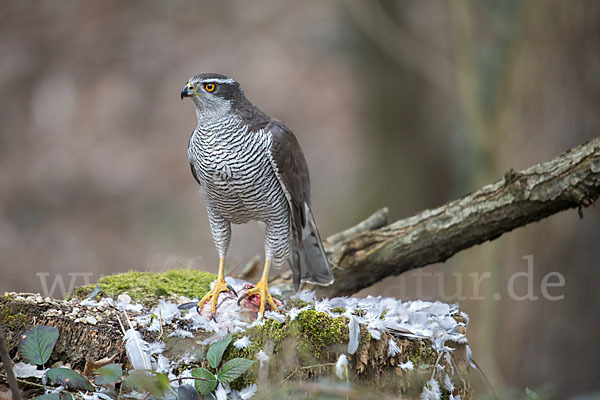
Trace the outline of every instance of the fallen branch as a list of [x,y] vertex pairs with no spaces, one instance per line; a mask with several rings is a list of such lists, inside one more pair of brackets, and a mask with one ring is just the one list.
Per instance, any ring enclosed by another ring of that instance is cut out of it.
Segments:
[[400,220],[379,229],[363,231],[364,226],[359,224],[355,234],[349,236],[345,234],[328,239],[327,254],[335,264],[335,284],[328,287],[315,287],[319,295],[327,297],[352,294],[385,278],[434,263],[442,262],[462,250],[498,237],[504,233],[570,208],[578,208],[581,217],[583,208],[592,205],[600,194],[600,138],[596,138],[562,154],[554,159],[519,172],[509,170],[503,178],[472,193],[433,210],[426,210],[412,217]]
[[19,390],[18,384],[13,369],[12,361],[6,344],[5,337],[4,329],[2,325],[0,325],[0,356],[6,372],[6,378],[9,384],[12,394],[13,400],[21,400],[21,394]]

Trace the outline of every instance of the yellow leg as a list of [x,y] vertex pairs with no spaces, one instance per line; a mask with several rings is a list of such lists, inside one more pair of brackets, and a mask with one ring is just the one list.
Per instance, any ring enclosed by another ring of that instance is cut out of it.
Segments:
[[205,303],[209,300],[211,300],[211,313],[214,315],[216,312],[216,305],[219,293],[225,291],[232,290],[228,286],[224,278],[224,272],[225,262],[224,258],[219,258],[219,266],[217,280],[214,286],[198,303],[197,307],[200,312]]
[[240,300],[256,294],[260,294],[260,299],[259,314],[263,315],[264,313],[265,305],[267,301],[270,305],[274,311],[279,311],[275,304],[273,299],[268,290],[268,279],[271,261],[272,260],[267,259],[264,266],[263,273],[261,278],[254,288],[248,289]]

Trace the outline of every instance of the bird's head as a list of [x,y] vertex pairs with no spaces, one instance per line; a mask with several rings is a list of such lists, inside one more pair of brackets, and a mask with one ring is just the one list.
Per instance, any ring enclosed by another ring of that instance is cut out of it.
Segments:
[[212,73],[204,73],[190,78],[184,87],[181,92],[181,99],[187,97],[191,98],[195,105],[199,116],[206,115],[224,115],[230,112],[233,104],[243,99],[244,95],[239,83],[233,79],[223,75]]

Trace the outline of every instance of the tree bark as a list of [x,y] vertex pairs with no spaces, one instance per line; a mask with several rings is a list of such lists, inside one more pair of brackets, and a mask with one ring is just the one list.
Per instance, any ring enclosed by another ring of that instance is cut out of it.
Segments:
[[389,276],[398,275],[409,270],[444,261],[459,251],[498,237],[504,233],[570,208],[577,208],[582,218],[582,208],[592,205],[600,194],[600,138],[596,138],[570,150],[550,161],[516,172],[510,169],[503,178],[461,198],[434,209],[424,211],[412,217],[400,220],[384,227],[381,217],[386,215],[386,210],[382,210],[354,228],[329,238],[326,243],[326,250],[330,259],[334,264],[335,283],[327,287],[313,287],[320,296],[329,297],[352,294]]

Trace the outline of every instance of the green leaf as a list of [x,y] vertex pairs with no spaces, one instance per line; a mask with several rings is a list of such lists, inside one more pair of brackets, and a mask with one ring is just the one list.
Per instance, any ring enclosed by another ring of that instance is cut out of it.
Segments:
[[34,397],[32,400],[73,400],[73,396],[69,393],[61,393],[63,394],[55,393],[49,393],[51,394],[47,394]]
[[232,336],[229,334],[225,336],[225,337],[211,345],[207,353],[207,358],[209,365],[213,368],[217,368],[221,361],[225,350],[232,340]]
[[66,368],[52,368],[47,371],[46,374],[51,381],[57,384],[62,385],[68,388],[87,391],[93,391],[94,389],[93,385],[84,377],[76,372],[70,369]]
[[95,370],[93,374],[98,375],[93,381],[98,385],[103,385],[117,382],[121,380],[123,372],[121,366],[118,364],[108,364],[104,366]]
[[195,386],[199,393],[204,396],[212,392],[217,386],[217,378],[211,372],[204,368],[198,368],[191,371],[192,377],[203,378],[205,379],[201,380],[195,380]]
[[59,336],[59,332],[56,328],[42,325],[38,325],[27,331],[23,334],[19,344],[19,352],[24,359],[31,364],[42,365],[48,361]]
[[50,393],[52,394],[47,394],[34,397],[32,400],[60,400],[60,397],[58,393]]
[[226,362],[218,372],[218,378],[220,382],[226,383],[230,383],[239,377],[251,367],[255,361],[245,359],[241,358],[236,358]]
[[168,377],[164,374],[146,370],[138,369],[129,371],[129,375],[125,380],[125,384],[133,388],[139,392],[148,392],[153,396],[159,398],[163,398],[165,393],[169,390],[169,384]]

